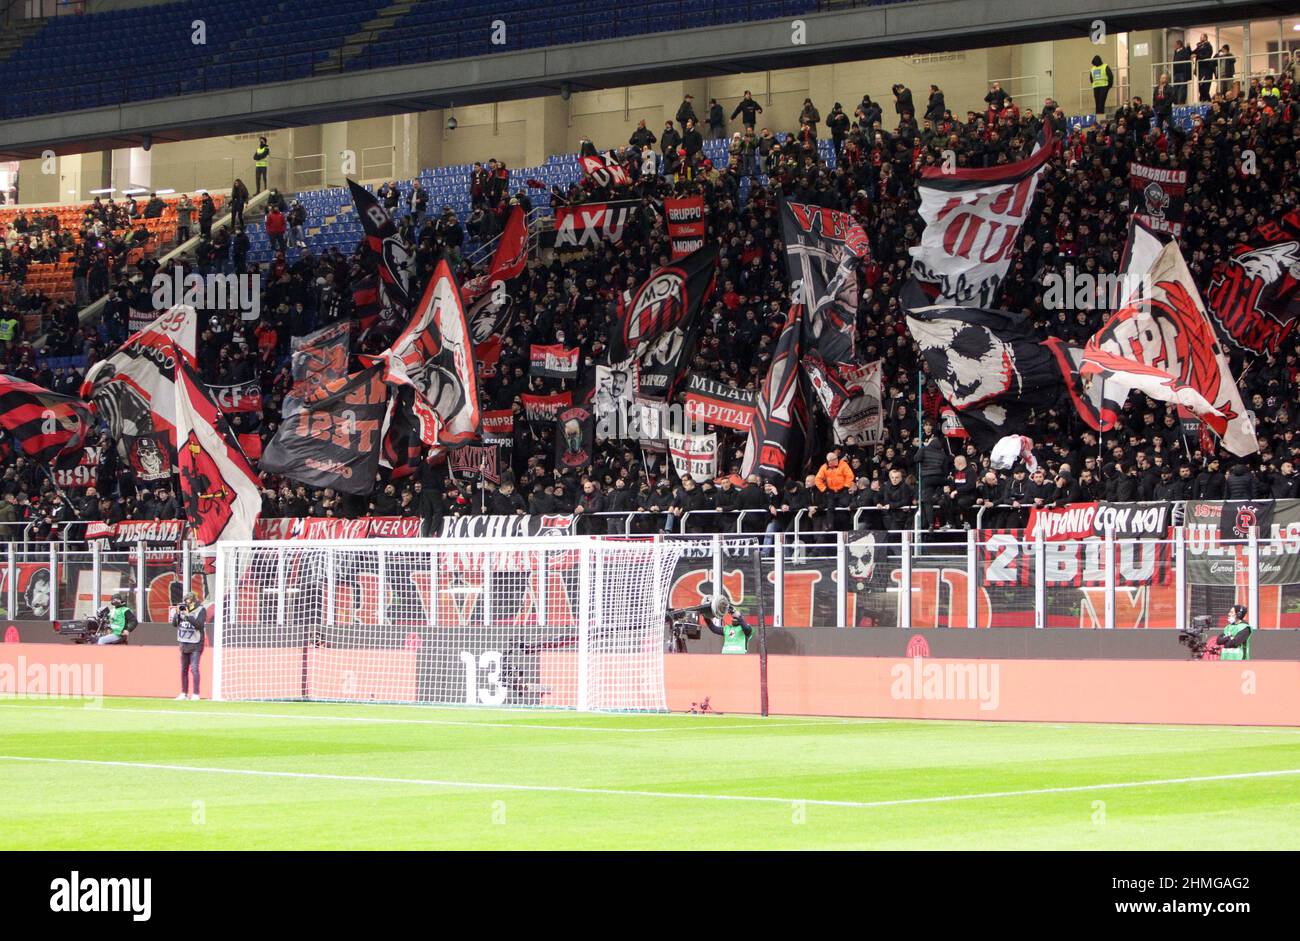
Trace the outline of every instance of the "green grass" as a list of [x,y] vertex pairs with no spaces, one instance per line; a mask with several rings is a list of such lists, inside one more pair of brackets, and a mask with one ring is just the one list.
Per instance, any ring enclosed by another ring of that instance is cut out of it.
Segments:
[[[10,849],[583,848],[652,849],[718,848],[1295,849],[1300,840],[1300,729],[1261,729],[886,721],[742,716],[620,715],[293,703],[234,703],[110,700],[91,708],[77,701],[0,701],[0,845]],[[1253,773],[1232,779],[1179,781]]]

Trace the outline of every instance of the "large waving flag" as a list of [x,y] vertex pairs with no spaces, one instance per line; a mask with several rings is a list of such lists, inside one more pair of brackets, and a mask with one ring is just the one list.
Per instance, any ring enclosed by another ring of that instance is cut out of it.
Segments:
[[776,346],[772,361],[757,398],[753,420],[748,433],[742,467],[742,477],[756,474],[766,479],[781,480],[789,474],[797,472],[807,434],[808,422],[807,406],[802,385],[800,363],[800,341],[803,324],[803,308],[796,304],[791,307]]
[[364,370],[325,384],[321,395],[305,401],[293,418],[283,422],[259,462],[260,469],[313,486],[354,494],[369,494],[373,490],[379,465],[381,440],[390,391],[384,381],[382,365],[374,365]]
[[922,201],[918,210],[925,224],[920,244],[909,249],[912,259],[912,276],[926,293],[930,304],[992,308],[997,302],[999,286],[1011,262],[1018,236],[1032,203],[1039,178],[1053,149],[1049,124],[1047,140],[1041,141],[1031,156],[1015,163],[980,169],[930,167],[924,170],[917,189]]
[[224,417],[189,364],[178,357],[174,382],[180,492],[187,519],[200,545],[210,545],[221,540],[252,540],[261,505],[260,483],[240,449]]
[[60,467],[77,465],[83,455],[87,434],[94,425],[91,407],[79,399],[54,393],[44,388],[7,375],[0,375],[0,428],[12,438],[22,455],[41,465]]
[[1291,335],[1300,316],[1300,210],[1293,210],[1276,222],[1271,220],[1257,227],[1248,240],[1237,246],[1217,274],[1206,296],[1207,307],[1224,337],[1240,348],[1255,353],[1277,353],[1283,342]]
[[1142,290],[1116,311],[1086,346],[1081,373],[1105,380],[1104,417],[1126,399],[1130,389],[1139,389],[1159,401],[1176,402],[1191,409],[1222,439],[1223,447],[1239,457],[1258,451],[1254,424],[1246,409],[1219,340],[1176,242],[1165,245],[1146,273]]
[[422,441],[429,446],[453,446],[479,439],[481,428],[476,371],[472,343],[459,290],[445,259],[440,261],[421,301],[406,328],[389,349],[372,360],[384,366],[383,379],[390,384],[410,386],[415,390],[413,409]]
[[807,349],[814,351],[827,363],[855,363],[855,326],[859,303],[858,268],[870,255],[868,238],[856,220],[847,213],[807,204],[781,201],[782,230],[793,299],[805,307],[804,343]]
[[151,438],[157,447],[166,447],[166,454],[159,456],[170,459],[170,466],[175,466],[176,449],[175,377],[178,361],[194,365],[196,350],[197,314],[193,307],[181,305],[170,309],[128,340],[117,352],[92,366],[87,373],[81,389],[81,396],[92,403],[98,415],[105,420],[123,458],[129,460],[131,443]]
[[355,207],[365,232],[365,243],[378,257],[378,271],[383,287],[393,301],[404,309],[409,309],[413,301],[415,263],[399,236],[396,223],[375,196],[363,187],[349,179],[348,183]]
[[513,299],[518,290],[518,282],[525,270],[528,257],[528,234],[524,210],[517,205],[511,211],[487,272],[465,283],[462,287],[462,296],[465,303],[470,305],[467,318],[472,340],[476,347],[485,343],[494,336],[500,336],[510,327],[514,314]]
[[632,358],[639,359],[638,396],[656,402],[670,402],[689,370],[704,320],[703,309],[715,286],[720,252],[716,244],[708,244],[691,254],[655,271],[631,293],[624,296],[609,337],[609,364],[621,364]]

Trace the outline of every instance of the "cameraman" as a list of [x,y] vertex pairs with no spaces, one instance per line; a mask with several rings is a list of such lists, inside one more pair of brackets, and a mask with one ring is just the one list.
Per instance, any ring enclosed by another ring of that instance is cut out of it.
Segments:
[[1250,660],[1250,647],[1249,640],[1253,630],[1252,626],[1246,621],[1247,609],[1244,605],[1233,605],[1228,611],[1228,622],[1224,630],[1216,640],[1220,647],[1219,660]]
[[[175,699],[180,700],[190,699],[196,701],[200,699],[200,662],[205,643],[206,609],[201,606],[198,594],[189,591],[173,615],[173,624],[177,630],[177,641],[180,647],[181,659],[181,692]],[[189,693],[189,680],[192,672],[193,678],[193,692]]]
[[700,613],[700,623],[713,633],[723,637],[722,654],[747,654],[747,646],[754,630],[724,596],[718,595],[711,600],[711,613]]
[[109,608],[101,610],[100,615],[106,617],[109,632],[97,638],[96,645],[107,645],[125,643],[129,635],[136,627],[138,623],[137,615],[127,606],[127,592],[120,591],[113,594]]

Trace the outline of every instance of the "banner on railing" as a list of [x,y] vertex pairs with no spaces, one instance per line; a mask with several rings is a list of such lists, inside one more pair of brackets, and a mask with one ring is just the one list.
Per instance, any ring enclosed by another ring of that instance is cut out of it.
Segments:
[[687,416],[698,420],[706,424],[725,427],[747,432],[752,424],[756,397],[756,391],[743,389],[718,381],[700,377],[692,374],[688,379],[685,401],[685,412]]
[[1187,578],[1193,584],[1222,585],[1245,585],[1248,571],[1247,542],[1252,527],[1258,531],[1259,581],[1261,585],[1300,584],[1300,500],[1293,499],[1232,501],[1193,501],[1188,504],[1186,514]]
[[1069,504],[1063,507],[1035,508],[1030,509],[1027,531],[1028,539],[1035,539],[1040,530],[1044,539],[1050,541],[1071,541],[1089,537],[1104,537],[1108,527],[1117,539],[1148,538],[1165,538],[1169,527],[1169,504],[1143,505],[1090,502]]
[[155,543],[178,544],[184,536],[186,523],[178,518],[169,520],[156,520],[124,521],[114,524],[96,521],[88,523],[85,536],[86,540],[105,539],[114,544],[133,545],[138,542]]
[[507,516],[494,515],[490,516],[467,516],[442,520],[441,535],[445,537],[464,538],[508,538],[565,535],[572,534],[576,517],[572,515],[541,515]]
[[272,540],[326,540],[382,538],[418,538],[421,534],[422,522],[419,518],[401,517],[369,517],[357,519],[322,518],[264,518],[257,521],[254,538]]

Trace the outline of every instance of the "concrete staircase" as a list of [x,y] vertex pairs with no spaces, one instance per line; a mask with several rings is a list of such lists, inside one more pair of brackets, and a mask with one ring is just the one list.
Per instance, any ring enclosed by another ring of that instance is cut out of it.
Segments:
[[0,62],[7,61],[15,51],[44,26],[46,19],[32,19],[19,21],[6,29],[0,37]]
[[340,48],[331,52],[329,57],[315,65],[314,74],[335,74],[343,71],[347,63],[364,53],[371,44],[391,29],[396,22],[413,8],[421,0],[402,0],[379,10],[376,17],[362,23],[358,31],[346,38]]

